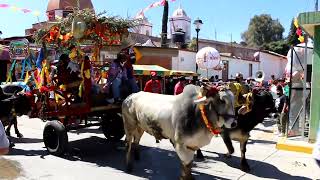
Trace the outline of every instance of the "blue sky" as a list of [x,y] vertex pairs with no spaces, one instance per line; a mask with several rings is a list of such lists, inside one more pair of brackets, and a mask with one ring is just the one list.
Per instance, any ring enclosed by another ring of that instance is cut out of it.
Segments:
[[[246,30],[250,20],[254,15],[264,13],[271,14],[273,18],[280,20],[281,24],[285,27],[286,31],[283,35],[287,36],[292,18],[298,15],[299,12],[312,11],[314,10],[314,0],[176,0],[176,2],[170,3],[170,16],[180,3],[192,20],[192,21],[198,17],[203,20],[204,24],[200,33],[200,38],[215,39],[215,29],[217,33],[217,40],[231,42],[231,33],[233,41],[241,42],[241,33]],[[31,14],[25,14],[21,12],[15,12],[11,9],[0,9],[0,29],[3,33],[2,37],[6,37],[24,35],[24,29],[30,28],[32,23],[46,20],[45,12],[47,7],[48,0],[0,0],[0,4],[5,3],[21,8],[28,8],[35,11],[39,11],[42,13],[38,18]],[[119,15],[123,17],[133,16],[141,9],[158,0],[92,0],[93,3],[97,12],[107,11],[109,15]],[[159,35],[161,30],[161,20],[163,7],[158,7],[150,10],[145,14],[153,24],[153,35]],[[194,36],[195,32],[192,27]]]

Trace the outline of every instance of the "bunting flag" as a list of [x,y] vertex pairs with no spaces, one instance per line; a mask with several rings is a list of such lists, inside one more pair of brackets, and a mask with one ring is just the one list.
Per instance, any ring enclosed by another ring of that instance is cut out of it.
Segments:
[[299,37],[298,40],[302,43],[304,43],[305,39],[304,40],[304,35],[302,30],[301,27],[299,27],[298,19],[296,17],[294,20],[294,26],[295,26],[297,30],[296,29],[296,33]]
[[[145,8],[139,11],[137,15],[136,16],[136,17],[143,16],[145,12],[146,12],[151,9],[154,8],[158,7],[163,6],[165,5],[165,1],[167,0],[162,0],[155,2],[151,4]],[[171,2],[175,2],[177,0],[170,0]]]
[[38,11],[34,11],[27,8],[20,8],[14,5],[6,4],[0,4],[0,8],[3,8],[10,9],[15,12],[19,12],[18,11],[25,13],[23,14],[32,14],[36,16],[39,16],[40,14],[40,12]]

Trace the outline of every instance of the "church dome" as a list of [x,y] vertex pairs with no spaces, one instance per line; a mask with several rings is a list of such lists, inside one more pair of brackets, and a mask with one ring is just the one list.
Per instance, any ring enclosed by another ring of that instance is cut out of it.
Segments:
[[[60,10],[73,10],[74,7],[78,7],[78,5],[77,0],[50,0],[48,4],[47,11]],[[88,8],[90,9],[94,9],[93,5],[91,1],[92,0],[80,0],[80,9],[84,9]]]
[[172,17],[187,17],[187,15],[184,9],[181,8],[181,5],[179,8],[174,11]]

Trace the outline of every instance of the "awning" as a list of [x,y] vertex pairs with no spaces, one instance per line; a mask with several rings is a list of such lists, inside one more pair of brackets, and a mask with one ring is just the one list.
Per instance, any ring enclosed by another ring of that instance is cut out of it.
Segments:
[[158,73],[157,74],[157,76],[169,76],[170,74],[170,70],[167,69],[157,65],[133,65],[134,71],[136,76],[137,75],[152,75],[149,73],[154,72]]
[[10,60],[9,50],[6,46],[0,45],[0,60]]
[[170,76],[200,76],[198,74],[193,72],[194,71],[183,71],[171,70],[170,72]]

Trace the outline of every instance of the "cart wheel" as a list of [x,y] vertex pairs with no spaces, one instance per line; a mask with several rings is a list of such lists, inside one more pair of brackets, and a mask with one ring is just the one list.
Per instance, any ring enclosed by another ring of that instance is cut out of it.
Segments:
[[59,156],[63,154],[67,148],[68,143],[68,139],[67,132],[63,124],[59,121],[49,121],[45,126],[43,133],[43,138],[45,146],[47,149],[49,153],[54,155]]
[[124,129],[122,117],[121,117],[117,114],[109,114],[105,116],[104,115],[101,125],[101,127],[104,134],[107,139],[113,141],[117,142],[117,141],[121,140],[121,139],[124,135],[125,134]]

